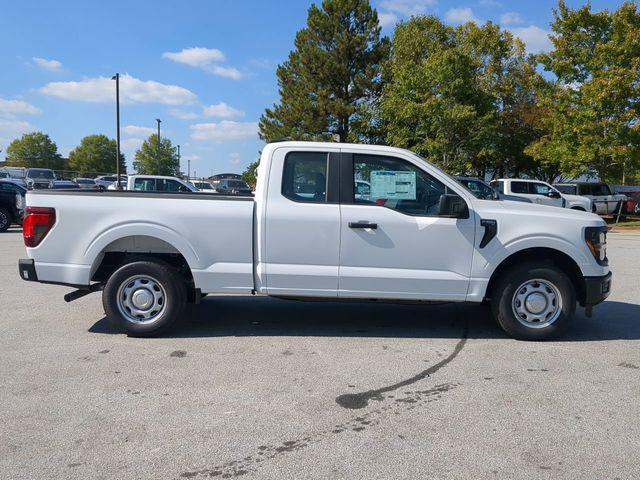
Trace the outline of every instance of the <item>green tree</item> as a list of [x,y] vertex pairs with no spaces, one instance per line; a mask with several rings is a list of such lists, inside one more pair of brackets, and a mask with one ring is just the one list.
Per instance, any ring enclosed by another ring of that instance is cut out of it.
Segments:
[[471,23],[454,28],[431,16],[414,17],[398,25],[393,40],[391,58],[385,70],[386,83],[381,102],[381,115],[389,144],[413,150],[452,173],[470,173],[481,176],[490,173],[501,175],[511,172],[521,172],[532,168],[531,158],[524,153],[524,149],[538,134],[538,129],[531,122],[531,115],[527,115],[536,104],[535,90],[544,80],[536,73],[534,61],[526,56],[523,44],[510,33],[489,22],[482,26]]
[[381,89],[381,64],[388,57],[389,43],[387,37],[381,37],[377,12],[372,9],[368,0],[324,0],[320,8],[314,4],[309,8],[306,28],[299,31],[295,39],[295,49],[289,55],[288,60],[278,67],[277,74],[281,102],[265,112],[260,120],[260,137],[268,142],[283,138],[308,140],[312,139],[327,140],[337,138],[342,142],[363,137],[369,128],[365,120],[369,104],[375,101]]
[[[69,155],[69,168],[84,174],[89,172],[94,173],[107,173],[116,171],[116,159],[117,145],[115,140],[110,139],[106,136],[101,134],[86,136],[82,139],[80,145],[71,151]],[[120,156],[120,169],[122,173],[126,172],[125,156],[121,153]]]
[[257,181],[257,171],[259,164],[259,159],[247,166],[247,167],[242,174],[242,178],[247,184],[253,188],[255,188]]
[[577,9],[569,9],[564,1],[560,1],[552,25],[554,50],[540,57],[541,64],[558,78],[554,87],[541,101],[546,113],[542,120],[548,132],[538,141],[533,143],[528,150],[535,158],[543,162],[556,159],[565,175],[576,176],[587,173],[595,173],[604,180],[625,183],[640,167],[640,26],[640,15],[636,2],[625,2],[615,11],[592,12],[589,4]]
[[148,139],[144,141],[141,147],[136,151],[133,166],[138,174],[150,174],[157,175],[178,176],[180,173],[179,159],[176,146],[175,148],[169,138],[161,138],[159,149],[157,135],[151,135]]
[[41,168],[60,169],[64,168],[64,162],[57,150],[57,145],[52,141],[48,135],[41,132],[25,133],[21,138],[12,141],[7,148],[6,157],[7,165],[21,167],[32,168]]

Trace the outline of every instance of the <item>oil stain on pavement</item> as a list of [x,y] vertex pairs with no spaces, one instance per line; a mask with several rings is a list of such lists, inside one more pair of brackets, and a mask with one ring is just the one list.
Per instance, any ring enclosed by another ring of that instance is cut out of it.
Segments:
[[239,477],[255,471],[265,462],[283,455],[298,451],[321,442],[327,438],[347,432],[362,432],[367,428],[378,424],[390,415],[399,415],[404,411],[408,411],[431,402],[437,401],[446,393],[460,385],[456,383],[447,383],[439,384],[427,389],[402,390],[401,394],[387,395],[383,394],[408,387],[432,375],[453,361],[460,353],[466,344],[468,335],[468,327],[465,326],[463,334],[451,354],[442,360],[412,377],[388,386],[359,393],[339,395],[336,399],[336,404],[347,409],[361,409],[368,406],[370,400],[380,401],[379,406],[347,421],[299,439],[287,441],[277,444],[260,445],[254,454],[226,462],[210,468],[183,472],[179,478],[213,477],[224,478]]

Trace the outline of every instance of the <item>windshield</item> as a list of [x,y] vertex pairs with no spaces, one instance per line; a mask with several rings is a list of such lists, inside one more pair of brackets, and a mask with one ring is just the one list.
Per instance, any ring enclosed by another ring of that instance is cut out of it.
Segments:
[[30,169],[28,172],[28,177],[33,178],[55,179],[54,178],[54,176],[53,171],[44,169]]
[[228,182],[228,186],[232,188],[249,188],[247,184],[243,181],[237,180],[229,180]]
[[554,185],[556,189],[560,191],[561,193],[571,195],[575,195],[576,193],[576,185]]
[[476,198],[486,200],[490,200],[495,199],[495,193],[493,189],[488,185],[480,180],[472,179],[466,179],[458,178],[457,181],[464,187],[473,194]]

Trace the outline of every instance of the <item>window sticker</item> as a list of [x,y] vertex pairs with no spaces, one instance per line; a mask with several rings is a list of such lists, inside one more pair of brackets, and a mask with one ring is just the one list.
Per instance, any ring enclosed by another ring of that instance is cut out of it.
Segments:
[[405,200],[416,200],[416,171],[371,171],[371,198],[375,198]]

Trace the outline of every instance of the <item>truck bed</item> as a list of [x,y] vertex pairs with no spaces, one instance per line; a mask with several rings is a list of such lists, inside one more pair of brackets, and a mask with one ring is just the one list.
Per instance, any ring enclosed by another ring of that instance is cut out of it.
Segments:
[[28,256],[34,259],[39,280],[83,286],[88,285],[106,253],[113,252],[141,253],[152,252],[180,254],[190,267],[196,287],[206,292],[247,293],[253,289],[253,244],[254,202],[251,196],[229,196],[205,193],[156,193],[133,191],[85,191],[43,190],[28,192],[25,203],[31,207],[50,207],[56,210],[56,223],[40,245],[27,249]]

